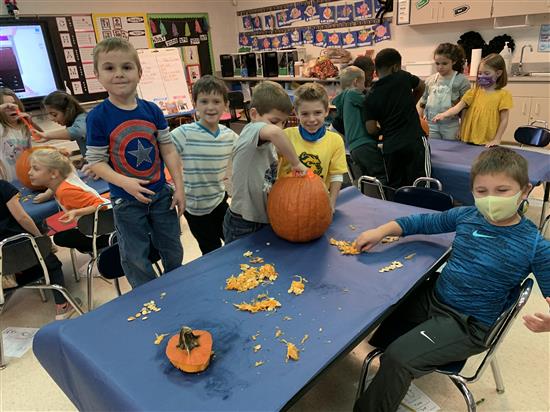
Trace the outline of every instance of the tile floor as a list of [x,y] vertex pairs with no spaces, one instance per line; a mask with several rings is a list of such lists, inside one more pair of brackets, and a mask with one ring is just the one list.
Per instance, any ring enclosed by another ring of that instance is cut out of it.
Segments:
[[[533,334],[525,328],[518,320],[499,351],[499,361],[507,391],[500,395],[496,393],[490,369],[480,381],[470,386],[477,400],[484,399],[477,410],[482,411],[522,411],[537,412],[550,410],[550,334]],[[0,372],[0,411],[72,411],[76,409],[39,364],[30,350],[21,358],[10,359],[7,368]],[[369,350],[368,343],[362,342],[347,355],[328,368],[314,383],[311,389],[289,410],[293,412],[326,411],[351,411],[358,378],[363,358]],[[10,326],[29,327],[40,327],[54,319],[54,306],[51,298],[46,304],[41,302],[37,291],[20,290],[9,300],[0,318],[0,329]],[[465,405],[461,395],[448,378],[433,374],[414,382],[440,406],[442,411],[465,411]],[[85,279],[76,284],[72,275],[68,250],[62,250],[59,254],[64,266],[70,291],[85,301]],[[95,279],[95,306],[115,298],[116,294],[113,286],[101,280]],[[201,255],[197,245],[190,233],[184,220],[182,240],[185,252],[185,263]],[[524,312],[548,311],[548,307],[543,300],[537,286]],[[538,218],[541,208],[534,206],[529,213],[530,217]],[[85,264],[85,257],[80,254],[81,265]],[[123,291],[130,289],[124,284]]]

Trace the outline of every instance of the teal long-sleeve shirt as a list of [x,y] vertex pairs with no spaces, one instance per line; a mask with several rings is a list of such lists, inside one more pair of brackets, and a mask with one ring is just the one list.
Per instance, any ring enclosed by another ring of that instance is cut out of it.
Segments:
[[534,274],[544,296],[550,296],[550,241],[545,240],[532,222],[523,217],[518,224],[506,227],[491,225],[474,206],[455,208],[442,213],[414,215],[396,220],[403,231],[403,236],[418,234],[430,234],[456,232],[451,255],[436,283],[436,296],[443,303],[466,315],[471,316],[487,326],[492,324],[517,295],[517,287],[530,273]]
[[345,89],[333,99],[332,103],[336,106],[337,112],[336,116],[342,118],[344,126],[346,146],[350,152],[362,145],[366,144],[377,145],[376,139],[369,135],[365,126],[365,95],[355,89]]

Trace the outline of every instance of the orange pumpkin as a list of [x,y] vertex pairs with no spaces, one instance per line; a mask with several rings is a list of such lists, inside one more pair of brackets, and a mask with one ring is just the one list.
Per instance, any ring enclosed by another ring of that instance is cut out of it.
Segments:
[[184,326],[179,333],[171,337],[166,348],[166,355],[174,367],[188,373],[196,373],[204,371],[208,367],[212,353],[212,336],[208,331],[200,330],[194,330]]
[[51,146],[37,146],[24,150],[16,160],[16,174],[19,181],[26,187],[32,190],[37,191],[45,190],[45,187],[38,187],[32,185],[28,174],[31,166],[30,163],[30,156],[35,150],[44,149],[56,149]]
[[332,222],[332,211],[328,192],[324,183],[320,177],[309,171],[307,175],[302,177],[284,177],[277,180],[270,191],[268,198],[267,211],[271,225],[275,233],[282,238],[292,242],[308,242],[323,235]]

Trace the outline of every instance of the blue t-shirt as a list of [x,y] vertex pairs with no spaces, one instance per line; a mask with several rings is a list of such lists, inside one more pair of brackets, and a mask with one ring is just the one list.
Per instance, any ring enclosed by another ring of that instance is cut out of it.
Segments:
[[492,325],[503,311],[517,296],[517,286],[532,272],[535,276],[544,296],[550,296],[550,241],[545,240],[532,222],[523,217],[518,224],[510,226],[497,226],[490,224],[476,208],[472,206],[455,208],[442,213],[415,215],[395,220],[403,230],[403,236],[418,234],[430,234],[456,232],[451,255],[436,283],[435,292],[438,299],[443,303],[466,315],[471,316],[486,325]]
[[[87,116],[87,159],[90,164],[106,162],[112,167],[114,171],[125,176],[147,180],[151,182],[145,187],[155,192],[160,191],[165,184],[164,163],[161,157],[159,148],[160,144],[171,143],[168,126],[162,112],[154,103],[137,98],[137,108],[130,110],[119,109],[107,99],[95,107]],[[110,183],[111,197],[133,199],[135,198],[120,187]]]

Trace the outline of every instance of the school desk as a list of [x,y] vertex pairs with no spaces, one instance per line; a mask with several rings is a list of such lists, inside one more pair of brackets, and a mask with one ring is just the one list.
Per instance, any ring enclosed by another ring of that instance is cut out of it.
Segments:
[[[440,180],[443,185],[443,191],[450,194],[458,201],[465,205],[474,205],[474,200],[470,190],[470,172],[473,161],[486,147],[471,145],[457,141],[447,141],[439,139],[429,139],[431,151],[432,171],[432,176]],[[529,179],[534,186],[540,184],[544,185],[544,195],[541,216],[541,224],[545,216],[547,203],[550,196],[550,152],[544,153],[518,148],[511,148],[527,159],[529,166]]]
[[[318,240],[303,244],[292,244],[279,238],[268,228],[232,243],[142,286],[75,319],[51,323],[42,328],[34,338],[33,350],[42,365],[79,410],[104,410],[277,411],[292,404],[325,368],[360,342],[388,310],[446,258],[453,235],[414,236],[376,247],[372,252],[354,256],[342,256],[334,246],[329,245],[329,238],[352,240],[362,231],[394,218],[423,210],[409,206],[365,197],[353,187],[341,192],[334,221],[326,234]],[[154,344],[156,334],[176,334],[182,325],[210,331],[213,337],[215,355],[206,371],[197,375],[185,374],[172,367],[165,355],[166,338],[158,345]],[[239,273],[239,264],[249,262],[243,255],[248,250],[274,264],[280,276],[274,282],[243,293],[224,290],[226,277]],[[283,305],[275,312],[248,313],[236,310],[233,304],[251,300],[261,293],[268,293]],[[148,315],[146,320],[126,320],[152,299],[161,310]],[[286,293],[295,274],[307,278],[304,294],[297,296]],[[285,362],[286,346],[280,339],[285,339],[302,349],[299,360]],[[405,267],[381,274],[378,270],[396,260],[401,261]],[[274,336],[278,328],[283,332],[279,339]],[[262,347],[257,353],[252,348],[259,343]],[[351,376],[349,390],[353,392],[352,380]],[[302,345],[305,334],[309,336]]]
[[[21,192],[20,202],[25,210],[37,224],[41,225],[46,218],[57,213],[60,209],[57,203],[54,199],[39,204],[33,203],[33,198],[40,193],[31,190],[24,186],[17,180],[10,182]],[[107,182],[101,179],[95,180],[81,176],[80,174],[81,179],[88,185],[96,190],[98,193],[102,194],[109,191],[109,187]]]

